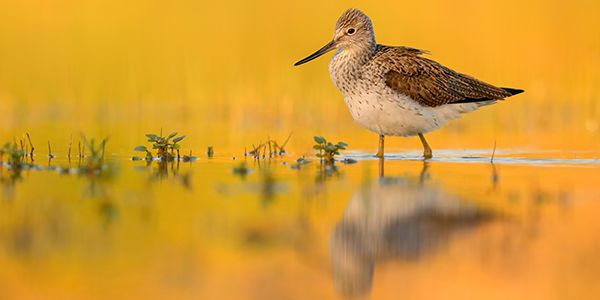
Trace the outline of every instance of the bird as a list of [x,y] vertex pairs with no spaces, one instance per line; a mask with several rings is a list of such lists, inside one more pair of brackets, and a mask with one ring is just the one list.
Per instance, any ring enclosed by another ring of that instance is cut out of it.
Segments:
[[294,66],[302,65],[335,49],[335,53],[329,63],[329,74],[333,83],[341,93],[354,121],[379,135],[377,157],[384,159],[384,140],[386,136],[419,137],[423,147],[423,159],[433,158],[432,150],[424,135],[445,125],[448,121],[459,118],[463,114],[523,92],[525,90],[512,88],[501,88],[453,70],[425,56],[428,52],[420,49],[402,46],[387,46],[376,42],[373,26],[370,18],[360,10],[352,8],[345,11],[337,21],[332,40],[314,53],[296,62]]

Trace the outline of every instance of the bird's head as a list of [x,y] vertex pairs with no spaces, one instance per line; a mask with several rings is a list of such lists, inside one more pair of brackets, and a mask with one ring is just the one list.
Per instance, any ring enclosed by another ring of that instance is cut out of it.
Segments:
[[344,51],[357,51],[372,50],[376,44],[372,24],[370,18],[360,10],[356,9],[347,9],[338,20],[335,28],[333,40],[314,53],[303,59],[295,63],[296,66],[306,63],[330,51],[337,49],[341,49]]

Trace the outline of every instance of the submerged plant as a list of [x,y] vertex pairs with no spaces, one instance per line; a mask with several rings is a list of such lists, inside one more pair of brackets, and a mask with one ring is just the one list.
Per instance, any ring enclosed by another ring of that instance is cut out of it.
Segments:
[[[29,143],[30,148],[29,151],[29,156],[32,161],[33,161],[34,152],[35,148],[31,140],[29,133],[26,133],[26,136]],[[24,154],[27,155],[27,153]]]
[[285,147],[291,138],[292,134],[290,133],[284,142],[280,144],[275,140],[269,138],[266,142],[262,142],[257,145],[259,146],[252,145],[252,150],[244,152],[244,156],[252,156],[253,158],[258,160],[263,159],[276,157],[285,155],[286,153]]
[[185,155],[180,159],[185,162],[190,162],[196,160],[196,157],[192,155],[192,151],[190,149],[189,155]]
[[304,157],[300,157],[294,162],[296,163],[291,165],[291,169],[299,170],[303,167],[302,166],[309,163]]
[[346,143],[341,141],[335,144],[327,141],[324,137],[320,136],[314,136],[314,141],[317,143],[312,147],[320,152],[315,155],[327,163],[333,163],[335,160],[335,156],[340,154],[339,151],[346,149],[347,145]]
[[8,142],[0,149],[0,162],[6,154],[7,162],[11,169],[16,171],[20,171],[23,167],[25,163],[24,158],[27,152],[21,148],[19,148],[16,144]]
[[[147,139],[148,137],[148,142],[152,143],[152,147],[151,149],[156,151],[156,157],[163,161],[172,161],[180,158],[180,146],[178,143],[183,140],[186,136],[185,135],[179,136],[177,132],[173,132],[167,136],[162,136],[162,131],[160,135],[152,134],[146,134]],[[141,145],[134,148],[134,151],[145,152],[146,154],[145,160],[151,161],[154,157],[153,153],[145,146]]]
[[52,154],[52,150],[51,145],[49,140],[48,142],[48,158],[50,158],[51,159],[56,157],[56,156]]
[[108,138],[103,139],[97,143],[95,139],[91,139],[86,141],[86,146],[88,150],[89,154],[87,156],[86,169],[90,171],[100,170],[104,166],[104,161],[105,149]]
[[134,151],[145,152],[146,154],[145,158],[141,158],[136,156],[132,157],[132,160],[144,160],[151,161],[153,160],[153,156],[151,152],[148,150],[146,146],[138,146],[134,148]]
[[[24,156],[27,152],[17,147],[17,145],[13,143],[6,143],[4,146],[0,147],[0,183],[3,187],[6,199],[12,199],[14,192],[14,187],[16,182],[22,179],[21,172],[25,167],[27,165],[24,161]],[[7,159],[6,165],[9,167],[9,174],[5,177],[2,172],[3,160],[5,156]]]

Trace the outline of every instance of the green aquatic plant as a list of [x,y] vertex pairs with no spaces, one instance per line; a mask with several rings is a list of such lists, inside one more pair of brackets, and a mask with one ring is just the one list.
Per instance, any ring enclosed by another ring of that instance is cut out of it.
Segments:
[[28,152],[30,154],[25,153],[25,155],[29,155],[30,159],[33,161],[34,152],[35,148],[33,144],[30,136],[29,133],[26,133],[26,135],[29,145],[30,148]]
[[97,142],[93,138],[89,140],[84,139],[86,142],[86,147],[88,151],[86,165],[85,169],[89,171],[95,171],[103,169],[104,163],[105,149],[108,139],[109,138],[105,138]]
[[14,143],[9,142],[4,144],[4,145],[0,150],[0,161],[1,163],[6,155],[7,159],[7,163],[12,170],[19,171],[23,168],[25,163],[24,160],[26,153],[24,149],[20,148]]
[[51,159],[56,157],[56,156],[52,154],[52,150],[51,145],[49,140],[48,142],[48,158],[50,158]]
[[138,146],[134,148],[134,151],[145,152],[146,155],[145,158],[141,158],[137,156],[133,156],[132,159],[133,160],[141,160],[152,161],[153,159],[153,154],[148,150],[146,146]]
[[268,138],[266,142],[262,142],[257,145],[259,146],[252,145],[252,150],[248,151],[244,150],[244,156],[250,156],[257,160],[276,157],[279,156],[285,156],[286,152],[285,148],[290,139],[292,135],[291,132],[284,142],[280,144],[275,140]]
[[[24,161],[26,153],[23,149],[19,148],[15,143],[6,143],[4,146],[0,147],[0,184],[3,188],[3,193],[6,199],[12,199],[14,195],[14,188],[16,183],[22,179],[21,171],[28,165]],[[9,169],[10,172],[5,177],[2,171],[3,165],[5,165],[3,160],[6,155],[7,159],[6,165]]]
[[335,144],[327,141],[324,137],[320,136],[314,136],[313,138],[316,143],[313,147],[314,149],[320,151],[315,155],[323,161],[327,163],[333,163],[335,160],[335,156],[340,154],[339,151],[341,150],[345,150],[348,145],[344,142],[341,141]]
[[299,158],[295,161],[295,163],[290,166],[291,169],[298,170],[302,169],[303,166],[309,163],[309,161],[307,161],[303,156]]
[[207,155],[210,159],[211,158],[214,156],[214,150],[212,146],[209,146],[207,150]]
[[[172,161],[180,158],[180,146],[178,143],[183,140],[186,136],[185,135],[177,136],[178,134],[176,131],[166,136],[162,136],[162,131],[160,135],[152,134],[146,134],[147,141],[153,144],[151,149],[156,151],[156,157],[163,161]],[[145,152],[146,154],[145,160],[151,161],[154,157],[153,153],[145,146],[141,145],[134,148],[134,151]],[[132,159],[136,159],[135,157]]]
[[185,155],[180,159],[185,162],[189,162],[193,161],[197,159],[196,157],[192,155],[192,151],[190,149],[189,155]]

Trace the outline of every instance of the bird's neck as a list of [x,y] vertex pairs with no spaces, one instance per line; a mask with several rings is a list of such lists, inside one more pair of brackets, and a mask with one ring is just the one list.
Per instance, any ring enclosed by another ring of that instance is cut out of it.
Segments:
[[362,77],[361,75],[364,65],[367,64],[374,54],[374,50],[371,50],[370,47],[349,47],[347,48],[340,48],[333,57],[329,65],[330,76],[333,82],[340,91],[345,95],[352,92],[351,90],[354,83]]
[[331,74],[336,73],[343,76],[355,76],[366,63],[371,59],[374,54],[374,50],[373,47],[365,45],[366,46],[359,46],[354,46],[339,48],[333,57],[329,65]]
[[376,45],[374,41],[372,43],[361,45],[354,45],[347,47],[339,49],[336,55],[343,59],[345,63],[357,66],[361,66],[367,63],[371,59],[374,54],[376,49]]

